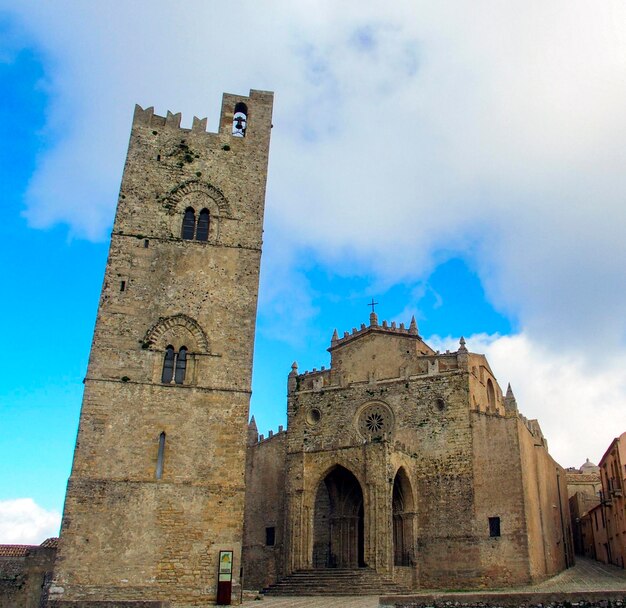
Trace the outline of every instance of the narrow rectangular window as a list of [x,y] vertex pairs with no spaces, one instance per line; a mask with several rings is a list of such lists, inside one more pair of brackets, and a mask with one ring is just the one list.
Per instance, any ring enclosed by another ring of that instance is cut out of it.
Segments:
[[501,537],[500,524],[500,517],[489,517],[489,531],[490,537]]
[[275,527],[266,527],[265,531],[266,533],[266,546],[274,546],[275,544]]
[[159,439],[158,455],[157,457],[156,474],[155,472],[156,479],[162,479],[163,469],[164,456],[165,442],[166,436],[165,432],[161,432]]
[[126,283],[125,279],[124,281],[123,279],[120,284],[120,291],[123,292],[125,291]]
[[144,241],[144,248],[148,248],[149,246],[149,241],[150,240],[146,239]]

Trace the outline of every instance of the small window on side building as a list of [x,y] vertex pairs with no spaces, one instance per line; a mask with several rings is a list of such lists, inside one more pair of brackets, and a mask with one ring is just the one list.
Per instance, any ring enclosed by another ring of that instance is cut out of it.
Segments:
[[490,537],[501,537],[500,522],[500,517],[489,517],[489,531]]
[[266,527],[265,532],[266,530],[266,546],[274,546],[275,544],[275,527]]

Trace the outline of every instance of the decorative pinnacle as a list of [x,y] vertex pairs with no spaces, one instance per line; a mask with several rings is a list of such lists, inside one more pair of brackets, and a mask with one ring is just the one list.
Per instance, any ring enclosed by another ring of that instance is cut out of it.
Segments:
[[408,332],[413,335],[419,335],[417,324],[415,318],[414,314],[411,319],[411,320]]
[[249,428],[252,429],[257,430],[257,427],[254,415],[253,415],[250,420],[249,424]]
[[291,367],[291,371],[289,375],[290,377],[295,376],[298,374],[298,366],[296,361],[294,361]]
[[331,338],[331,343],[338,341],[339,337],[338,338],[338,334],[336,327]]
[[465,345],[466,345],[466,342],[463,336],[462,335],[459,341],[460,346],[458,350],[458,352],[467,353],[468,351]]
[[504,400],[505,408],[510,411],[517,411],[517,405],[516,400],[511,387],[510,382],[507,387],[506,394]]

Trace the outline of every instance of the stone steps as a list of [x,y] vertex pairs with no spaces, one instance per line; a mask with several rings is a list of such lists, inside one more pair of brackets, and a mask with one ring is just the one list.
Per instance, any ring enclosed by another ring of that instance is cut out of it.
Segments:
[[375,570],[368,568],[361,568],[357,569],[317,569],[297,571],[264,589],[263,593],[270,595],[304,596],[309,595],[371,595],[408,593],[408,590],[379,574]]

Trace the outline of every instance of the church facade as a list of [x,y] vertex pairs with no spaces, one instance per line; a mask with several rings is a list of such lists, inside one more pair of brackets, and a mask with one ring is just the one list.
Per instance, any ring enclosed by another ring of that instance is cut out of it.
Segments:
[[462,338],[457,352],[437,353],[423,341],[413,318],[409,326],[381,323],[373,312],[369,323],[330,340],[331,367],[300,374],[295,363],[288,378],[287,430],[267,438],[258,437],[255,426],[249,429],[244,559],[248,584],[262,588],[300,570],[333,568],[352,569],[367,567],[406,589],[437,588],[499,587],[540,580],[557,573],[573,563],[565,471],[550,457],[539,424],[520,415],[510,386],[504,397],[484,355],[469,353]]
[[366,569],[405,588],[508,585],[553,575],[570,563],[565,472],[551,458],[537,422],[523,419],[510,392],[504,398],[484,356],[468,352],[463,341],[456,352],[437,353],[422,340],[414,319],[408,326],[380,323],[373,312],[368,325],[331,339],[331,368],[299,373],[295,363],[288,378],[287,430],[262,441],[248,419],[265,193],[273,98],[271,92],[251,91],[249,97],[224,94],[217,133],[206,132],[206,120],[194,118],[191,128],[181,128],[181,114],[154,115],[153,109],[136,108],[94,333],[73,464],[67,490],[59,547],[48,595],[55,608],[75,607],[100,602],[168,602],[172,606],[206,606],[216,600],[220,552],[232,555],[232,598],[237,603],[241,588],[257,589],[300,570]]

